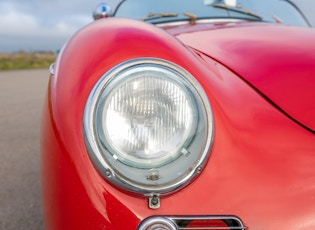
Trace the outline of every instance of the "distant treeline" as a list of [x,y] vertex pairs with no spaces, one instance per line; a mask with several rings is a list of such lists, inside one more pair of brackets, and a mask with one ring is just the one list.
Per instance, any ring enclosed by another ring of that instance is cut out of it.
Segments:
[[20,52],[8,53],[0,53],[0,70],[9,70],[28,69],[32,69],[47,68],[54,62],[57,55],[54,52],[50,51],[40,51],[32,52],[18,51]]

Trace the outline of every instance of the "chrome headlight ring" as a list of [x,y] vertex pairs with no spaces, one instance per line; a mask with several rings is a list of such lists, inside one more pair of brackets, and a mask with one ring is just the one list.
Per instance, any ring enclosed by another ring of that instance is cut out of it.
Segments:
[[205,93],[202,88],[192,75],[182,68],[175,64],[164,60],[152,58],[134,59],[124,62],[110,70],[102,76],[93,89],[88,99],[84,114],[84,128],[85,140],[89,155],[99,171],[108,181],[128,191],[148,196],[153,193],[162,195],[171,193],[188,184],[196,175],[200,173],[209,155],[213,134],[213,117],[210,105]]

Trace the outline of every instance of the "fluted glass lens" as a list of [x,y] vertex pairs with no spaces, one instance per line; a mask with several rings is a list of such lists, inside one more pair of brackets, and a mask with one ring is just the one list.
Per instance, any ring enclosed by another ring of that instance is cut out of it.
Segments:
[[198,119],[198,110],[192,94],[189,88],[176,72],[156,67],[142,67],[144,68],[130,69],[124,72],[121,76],[121,80],[114,83],[105,90],[102,98],[100,114],[102,127],[101,128],[104,135],[101,139],[104,145],[110,152],[114,153],[113,157],[126,164],[135,167],[144,168],[163,165],[172,161],[185,152],[185,147],[190,143],[196,130]]

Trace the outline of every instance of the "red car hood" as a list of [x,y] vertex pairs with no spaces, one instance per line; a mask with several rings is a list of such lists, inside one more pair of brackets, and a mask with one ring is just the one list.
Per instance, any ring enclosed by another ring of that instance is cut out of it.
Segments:
[[276,106],[294,120],[310,130],[315,131],[315,29],[291,27],[280,25],[257,23],[236,23],[217,26],[204,24],[205,25],[194,25],[168,30],[172,33],[176,35],[178,39],[191,48],[198,50],[222,63],[236,73],[250,84]]

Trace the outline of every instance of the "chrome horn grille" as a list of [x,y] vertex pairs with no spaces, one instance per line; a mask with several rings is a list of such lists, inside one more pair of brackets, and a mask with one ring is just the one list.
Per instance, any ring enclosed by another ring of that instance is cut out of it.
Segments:
[[157,229],[162,230],[243,230],[247,229],[239,218],[235,216],[152,216],[142,221],[137,230],[153,230]]

